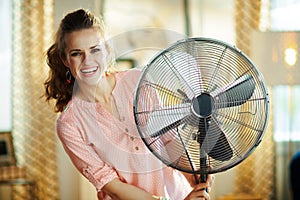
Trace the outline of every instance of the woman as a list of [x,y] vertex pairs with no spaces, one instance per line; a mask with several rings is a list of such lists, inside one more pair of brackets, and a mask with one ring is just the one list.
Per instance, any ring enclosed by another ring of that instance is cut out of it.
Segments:
[[55,42],[47,51],[47,62],[50,68],[49,76],[45,83],[45,95],[47,100],[56,99],[55,110],[61,113],[57,121],[57,132],[66,152],[76,167],[97,189],[99,199],[170,199],[174,200],[187,199],[210,199],[209,195],[204,189],[210,190],[214,177],[208,175],[207,183],[194,184],[192,175],[184,174],[172,168],[165,166],[149,151],[140,138],[135,125],[132,108],[134,91],[141,71],[136,69],[118,72],[113,67],[114,63],[111,48],[105,41],[106,37],[103,23],[91,13],[83,9],[79,9],[66,15],[62,20],[58,29]]

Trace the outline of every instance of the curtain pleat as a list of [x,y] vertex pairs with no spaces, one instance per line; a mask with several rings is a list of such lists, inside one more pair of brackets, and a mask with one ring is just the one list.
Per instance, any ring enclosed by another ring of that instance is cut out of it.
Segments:
[[[260,197],[265,200],[270,200],[275,198],[275,165],[275,147],[273,138],[272,121],[273,123],[272,110],[272,101],[270,101],[270,116],[268,122],[268,126],[262,141],[252,154],[236,167],[236,176],[234,190],[234,194],[247,194]],[[261,12],[262,0],[251,0],[246,1],[240,0],[235,0],[236,12],[235,18],[236,26],[236,46],[251,58],[251,31],[259,29],[261,18]],[[269,97],[271,98],[269,91]]]
[[45,61],[45,51],[52,39],[53,27],[53,9],[54,5],[53,0],[13,0],[13,7],[13,85],[12,91],[13,95],[13,137],[16,156],[18,165],[26,167],[27,174],[28,178],[35,180],[37,185],[37,193],[38,199],[46,200],[49,199],[59,199],[59,193],[57,169],[57,141],[55,131],[55,122],[56,116],[51,105],[49,107],[42,96],[44,91],[43,84],[47,74],[47,69]]

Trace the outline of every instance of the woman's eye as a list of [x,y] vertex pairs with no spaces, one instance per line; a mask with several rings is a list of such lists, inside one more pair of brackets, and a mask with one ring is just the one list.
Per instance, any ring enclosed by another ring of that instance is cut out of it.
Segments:
[[72,57],[80,56],[82,54],[79,52],[74,52],[72,53],[71,54]]
[[101,51],[101,49],[99,48],[95,48],[91,50],[91,53],[96,53]]

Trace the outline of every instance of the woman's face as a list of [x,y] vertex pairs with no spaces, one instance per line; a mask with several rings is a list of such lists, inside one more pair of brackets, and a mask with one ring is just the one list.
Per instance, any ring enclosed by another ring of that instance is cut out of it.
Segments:
[[65,52],[66,54],[66,58],[63,62],[70,70],[72,74],[76,79],[76,81],[83,82],[90,84],[96,84],[103,75],[105,70],[108,68],[106,63],[107,59],[107,52],[104,43],[103,39],[100,33],[95,29],[91,28],[72,32],[72,33],[66,35],[65,41],[66,43],[66,48]]

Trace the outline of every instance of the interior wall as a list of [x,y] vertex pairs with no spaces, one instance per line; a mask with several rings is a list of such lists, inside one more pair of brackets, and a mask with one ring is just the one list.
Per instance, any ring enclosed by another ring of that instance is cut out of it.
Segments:
[[208,37],[221,40],[230,44],[235,44],[235,21],[234,0],[228,0],[224,1],[216,0],[190,0],[190,11],[191,21],[192,37]]
[[[190,37],[208,37],[222,40],[230,44],[234,44],[235,40],[234,17],[234,1],[232,0],[223,1],[215,0],[190,0],[189,8],[190,12],[191,33]],[[86,200],[96,200],[96,192],[92,185],[78,173],[63,150],[61,145],[59,145],[58,152],[59,172],[61,191],[61,199]],[[71,1],[65,0],[54,0],[55,4],[54,10],[55,16],[55,28],[57,27],[60,20],[67,12],[81,7],[86,8],[96,13],[100,13],[99,9],[100,0],[75,0]],[[233,189],[235,172],[234,168],[224,172],[216,174],[216,180],[211,195],[212,199],[225,194],[231,193]],[[184,33],[184,25],[180,25],[177,23],[182,23],[183,15],[176,13],[182,17],[181,19],[175,20],[171,12],[160,12],[167,17],[154,16],[163,24],[165,23],[168,29],[172,29],[172,25],[174,27],[174,31]],[[127,25],[126,27],[123,19],[121,24],[120,20],[107,24],[114,34],[118,34],[136,28],[141,28],[141,22],[137,22],[136,27],[133,23]],[[174,5],[174,0],[167,0],[169,1],[164,1],[165,11],[172,11],[172,9],[167,6]],[[151,1],[146,0],[144,1],[139,1],[140,6],[144,2],[146,7],[147,5],[155,3],[161,4],[162,2],[157,0]],[[127,1],[122,1],[128,11],[130,8],[134,9],[133,5],[128,4]],[[157,14],[154,6],[148,11],[153,15]],[[115,13],[118,12],[117,6],[110,7]],[[176,4],[177,12],[181,12]],[[120,9],[126,9],[119,4]],[[126,18],[130,18],[130,16],[126,16]],[[156,25],[152,23],[152,27]],[[143,19],[150,19],[146,17]],[[179,0],[175,2],[180,2]]]

